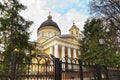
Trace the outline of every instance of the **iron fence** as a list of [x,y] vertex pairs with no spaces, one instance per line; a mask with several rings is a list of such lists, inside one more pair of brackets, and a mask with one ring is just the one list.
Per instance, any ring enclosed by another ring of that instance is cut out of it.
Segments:
[[107,66],[96,64],[93,63],[88,61],[83,61],[79,59],[75,59],[67,57],[67,56],[60,60],[57,58],[51,59],[48,57],[42,55],[42,56],[39,55],[33,58],[32,58],[30,62],[26,62],[24,61],[22,62],[18,60],[17,54],[11,56],[11,60],[5,60],[4,56],[1,53],[0,56],[0,80],[106,80],[105,70],[107,70],[104,68],[107,68],[109,80],[120,80],[120,67],[116,66],[118,67]]
[[[4,58],[0,58],[0,80],[53,80],[55,79],[55,75],[54,75],[55,73],[54,70],[55,72],[54,67],[54,60],[52,60],[49,58],[45,56],[37,56],[33,58],[32,59],[30,62],[22,62],[17,60],[17,55],[14,55],[12,60],[10,61],[5,61]],[[0,55],[1,57],[4,55]]]

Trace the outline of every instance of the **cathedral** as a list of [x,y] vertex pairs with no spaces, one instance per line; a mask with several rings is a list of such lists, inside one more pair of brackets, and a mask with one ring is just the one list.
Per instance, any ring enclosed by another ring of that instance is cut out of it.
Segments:
[[37,40],[36,42],[40,44],[38,46],[37,44],[37,49],[38,49],[46,54],[50,55],[50,54],[54,56],[56,58],[62,59],[63,58],[66,56],[74,58],[77,58],[80,53],[78,50],[79,50],[79,46],[78,46],[80,38],[80,31],[78,27],[76,26],[74,22],[73,21],[73,25],[70,27],[69,32],[68,34],[62,34],[61,36],[61,31],[59,27],[56,22],[55,23],[52,19],[52,17],[49,13],[48,19],[41,24],[37,31]]

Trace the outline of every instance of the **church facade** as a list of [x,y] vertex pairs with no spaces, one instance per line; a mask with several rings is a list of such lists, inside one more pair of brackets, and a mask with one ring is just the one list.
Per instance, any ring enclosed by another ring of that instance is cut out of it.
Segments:
[[48,19],[41,24],[37,31],[37,43],[39,43],[39,45],[37,45],[37,49],[38,49],[44,53],[50,55],[50,54],[54,55],[55,58],[59,58],[61,59],[65,57],[66,56],[74,58],[75,58],[79,57],[77,56],[80,55],[79,48],[78,43],[79,45],[80,35],[80,31],[79,29],[75,24],[74,22],[73,24],[70,28],[69,30],[69,34],[65,34],[61,35],[61,31],[59,27],[56,22],[55,23],[52,19],[52,17],[49,13]]

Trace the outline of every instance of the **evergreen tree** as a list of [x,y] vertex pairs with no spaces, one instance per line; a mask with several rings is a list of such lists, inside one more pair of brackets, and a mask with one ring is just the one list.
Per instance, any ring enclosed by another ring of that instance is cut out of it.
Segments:
[[[81,45],[80,46],[81,56],[79,56],[85,60],[88,60],[93,62],[96,63],[100,64],[104,64],[104,55],[106,58],[107,62],[109,65],[112,64],[116,65],[119,62],[116,60],[120,59],[118,57],[120,56],[115,57],[116,55],[113,49],[113,45],[109,37],[109,31],[106,31],[102,25],[102,21],[99,19],[90,19],[92,20],[87,20],[85,25],[84,27],[83,36],[84,36],[80,42]],[[105,42],[102,46],[99,42],[99,41],[102,37],[105,41]]]
[[9,61],[10,60],[11,60],[10,56],[12,56],[14,50],[16,47],[19,51],[19,56],[22,57],[18,59],[21,59],[18,61],[22,61],[23,59],[24,56],[25,58],[25,50],[28,49],[33,49],[33,46],[28,42],[29,38],[29,34],[30,34],[28,31],[30,27],[30,26],[32,23],[32,21],[26,20],[20,15],[20,13],[21,11],[26,9],[27,8],[23,5],[17,0],[2,0],[0,3],[0,33],[1,35],[0,42],[3,46],[4,51],[2,52],[4,56],[4,59]]

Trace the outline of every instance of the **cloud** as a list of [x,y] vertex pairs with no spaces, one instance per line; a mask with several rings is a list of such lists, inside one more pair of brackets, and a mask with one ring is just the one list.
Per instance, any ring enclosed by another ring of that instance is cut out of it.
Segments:
[[60,28],[62,32],[62,34],[67,34],[70,28],[73,24],[73,20],[75,20],[75,22],[76,26],[80,28],[80,30],[83,30],[84,23],[88,17],[88,16],[81,14],[74,9],[72,9],[68,11],[65,15],[57,17],[55,17],[55,21],[58,23]]
[[22,3],[27,6],[27,9],[25,11],[21,12],[21,15],[27,19],[34,21],[34,23],[31,27],[30,30],[32,33],[30,37],[30,40],[33,41],[37,39],[37,30],[42,22],[46,20],[50,10],[52,12],[51,14],[53,18],[53,20],[57,23],[61,30],[62,34],[68,34],[68,31],[71,26],[72,26],[73,22],[73,20],[75,20],[75,24],[81,29],[79,30],[83,30],[84,23],[88,17],[87,11],[85,10],[87,10],[86,6],[81,6],[86,4],[82,4],[87,2],[86,1],[90,1],[88,0],[83,1],[85,0],[51,0],[53,1],[49,0],[26,0],[28,1],[24,0],[21,0]]
[[[78,12],[86,11],[87,11],[88,7],[87,5],[88,5],[89,0],[51,0],[53,1],[50,0],[46,0],[44,1],[48,2],[47,7],[50,7],[52,11],[55,11],[59,13],[66,14],[66,12],[67,12],[72,8],[76,9]],[[86,12],[86,13],[87,13],[88,12]]]

